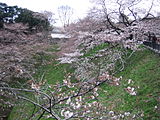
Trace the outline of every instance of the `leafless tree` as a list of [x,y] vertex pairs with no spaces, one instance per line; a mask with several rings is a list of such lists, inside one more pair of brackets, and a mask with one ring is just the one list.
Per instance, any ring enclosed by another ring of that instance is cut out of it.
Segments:
[[[96,2],[96,5],[100,6],[103,12],[107,22],[109,22],[113,29],[115,29],[119,34],[119,30],[122,31],[122,29],[116,26],[114,23],[120,22],[126,26],[130,26],[134,23],[138,21],[144,20],[145,19],[149,17],[154,17],[152,8],[155,7],[155,3],[158,1],[152,0],[147,1],[141,0],[114,0],[116,1],[110,0],[99,0],[101,1],[92,0],[92,2]],[[146,2],[148,3],[145,7],[141,7],[142,5],[146,3]]]
[[67,6],[62,6],[58,7],[58,10],[59,18],[63,26],[64,27],[68,26],[70,23],[71,18],[73,14],[73,8],[69,7],[71,6],[65,5]]

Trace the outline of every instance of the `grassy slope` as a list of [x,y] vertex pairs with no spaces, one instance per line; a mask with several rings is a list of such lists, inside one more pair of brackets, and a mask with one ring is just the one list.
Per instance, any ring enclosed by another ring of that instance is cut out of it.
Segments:
[[[160,56],[157,54],[149,50],[145,49],[146,50],[135,52],[126,62],[125,69],[121,72],[116,75],[118,77],[123,76],[120,86],[113,86],[105,84],[101,86],[101,90],[99,92],[99,98],[104,105],[110,110],[113,111],[118,114],[124,114],[125,112],[129,112],[133,115],[135,115],[135,119],[155,120],[159,120],[160,118],[160,97],[159,99],[160,93]],[[91,50],[86,54],[84,56],[86,57],[91,56],[97,53],[95,52],[109,46],[103,44],[98,46]],[[127,93],[125,89],[125,88],[130,87],[134,87],[137,93],[137,95],[136,96],[132,96]],[[128,83],[129,78],[133,81],[132,83],[128,84]],[[132,118],[127,117],[123,119],[127,120]],[[157,109],[154,107],[158,107]]]
[[[130,112],[138,116],[137,112],[144,112],[144,116],[143,119],[150,120],[159,120],[160,118],[160,113],[156,108],[155,110],[155,106],[158,106],[158,98],[160,94],[160,56],[157,55],[149,50],[143,50],[145,51],[141,51],[134,53],[134,54],[127,62],[126,68],[121,72],[116,75],[119,76],[123,76],[120,86],[116,86],[104,85],[100,87],[103,89],[100,93],[100,98],[101,100],[109,109],[114,111],[118,113]],[[133,87],[135,88],[137,92],[137,96],[132,96],[128,94],[125,90],[128,86]],[[130,84],[128,84],[128,79],[132,79],[133,82]],[[105,90],[107,92],[102,92]],[[127,118],[125,119],[130,119],[128,118]]]
[[[158,111],[158,110],[154,107],[158,105],[158,99],[157,99],[160,93],[160,57],[154,53],[149,50],[145,50],[143,51],[135,52],[132,57],[128,60],[125,69],[121,72],[116,75],[119,76],[123,76],[120,86],[112,86],[105,84],[101,86],[102,90],[99,91],[100,95],[99,98],[104,105],[110,110],[114,111],[118,113],[130,112],[137,115],[141,115],[137,113],[141,113],[144,112],[144,116],[143,118],[147,120],[159,120],[160,117]],[[45,77],[49,84],[53,84],[57,81],[62,81],[66,73],[75,71],[72,69],[67,69],[70,68],[68,64],[61,64],[57,66],[57,62],[55,61],[54,61],[50,64],[45,66],[39,67],[39,69],[36,76],[40,75],[44,72],[42,71],[47,71]],[[32,105],[28,105],[28,107],[18,107],[14,109],[10,117],[10,120],[19,120],[17,119],[25,120],[25,118],[19,117],[18,119],[18,116],[22,116],[22,112],[20,115],[15,115],[15,114],[19,108],[24,108],[26,112],[24,113],[27,113],[27,111],[32,111],[29,109]],[[85,53],[85,57],[90,56],[97,53],[95,52],[106,47],[108,46],[106,45],[101,45],[90,51],[86,54]],[[134,87],[137,91],[137,95],[136,96],[132,96],[128,94],[125,90],[128,86]],[[128,85],[128,79],[132,79],[134,82]],[[130,118],[125,118],[126,120]]]

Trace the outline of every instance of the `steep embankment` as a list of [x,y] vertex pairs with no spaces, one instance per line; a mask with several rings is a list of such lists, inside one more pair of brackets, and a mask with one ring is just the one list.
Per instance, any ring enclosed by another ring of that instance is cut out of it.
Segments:
[[[109,84],[104,84],[99,87],[97,99],[106,107],[109,112],[108,117],[108,119],[113,119],[117,120],[118,119],[133,120],[133,119],[137,120],[141,119],[148,120],[159,120],[160,116],[160,97],[159,99],[160,91],[159,87],[160,88],[159,84],[160,80],[160,59],[159,55],[145,48],[142,50],[134,52],[130,58],[126,60],[124,70],[116,74],[117,77],[122,76],[122,78],[119,82],[119,85]],[[70,69],[70,65],[68,64],[60,64],[56,61],[52,61],[51,64],[46,65],[39,68],[37,75],[42,75],[43,72],[47,71],[47,74],[45,74],[45,78],[51,86],[57,82],[62,82],[64,78],[67,74],[69,74],[73,77],[72,80],[76,79],[73,76],[74,70]],[[24,119],[24,115],[27,118],[31,115],[30,111],[32,110],[33,106],[33,105],[26,103],[22,105],[15,107],[10,116],[10,120],[23,119]],[[90,57],[95,55],[99,51],[104,49],[108,47],[107,43],[97,46],[91,50],[86,53],[83,57]],[[16,114],[15,114],[20,108],[21,112],[22,113]],[[43,120],[50,119],[45,116],[44,114]],[[53,48],[56,47],[57,49],[57,46],[53,46]],[[35,115],[39,116],[39,114]],[[25,115],[24,113],[26,110]]]
[[[106,106],[111,113],[114,113],[109,116],[114,119],[122,119],[131,120],[135,119],[137,120],[141,119],[148,120],[159,120],[160,118],[160,65],[160,55],[146,48],[141,47],[143,48],[142,49],[135,52],[129,58],[125,59],[125,65],[123,71],[117,73],[116,76],[118,77],[122,76],[122,79],[120,80],[119,85],[109,84],[103,84],[100,88],[99,92],[98,90],[99,95],[97,98]],[[97,54],[98,52],[99,51],[104,49],[108,47],[108,45],[106,44],[102,44],[97,46],[85,53],[83,57],[91,57]],[[98,59],[104,59],[100,57],[99,57]]]
[[[102,91],[100,93],[100,98],[103,103],[112,111],[114,112],[114,114],[115,118],[119,116],[123,117],[125,119],[132,119],[159,120],[160,118],[160,97],[159,99],[160,93],[160,59],[159,55],[154,53],[154,52],[146,49],[142,51],[138,51],[133,54],[131,58],[129,58],[126,62],[125,69],[121,72],[116,75],[118,76],[122,76],[123,79],[120,81],[120,85],[118,86],[103,85],[102,87]],[[134,91],[136,95],[131,95]]]
[[[121,71],[116,73],[115,76],[118,77],[122,76],[122,79],[116,84],[112,83],[108,84],[103,84],[98,91],[99,95],[97,98],[107,107],[110,112],[110,117],[116,120],[119,119],[134,120],[132,119],[140,120],[138,119],[151,120],[159,120],[160,118],[160,64],[160,55],[150,50],[143,47],[142,48],[142,49],[134,52],[131,56],[123,59],[125,63],[124,65],[124,69]],[[98,51],[102,50],[108,46],[104,44],[95,47],[85,54],[85,57],[88,57],[96,55]],[[100,57],[99,57],[95,59],[104,59]],[[128,50],[125,51],[131,53]]]

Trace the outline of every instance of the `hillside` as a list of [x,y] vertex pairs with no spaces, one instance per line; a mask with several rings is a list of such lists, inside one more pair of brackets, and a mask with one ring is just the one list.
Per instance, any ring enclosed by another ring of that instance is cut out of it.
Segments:
[[[159,97],[159,92],[160,92],[159,88],[160,76],[159,71],[160,59],[159,55],[145,48],[142,49],[133,53],[131,57],[127,58],[125,62],[125,68],[121,71],[115,74],[116,78],[122,77],[118,84],[114,84],[114,81],[108,81],[107,83],[103,84],[98,87],[98,91],[96,97],[91,99],[91,104],[98,100],[103,106],[108,108],[106,108],[107,112],[106,115],[107,119],[112,119],[116,120],[121,119],[131,120],[135,119],[137,120],[141,119],[148,120],[159,120],[160,116],[159,115],[160,104]],[[74,76],[76,70],[74,66],[70,64],[60,64],[56,62],[56,58],[52,58],[52,62],[50,64],[42,66],[43,67],[38,67],[38,72],[36,76],[39,78],[43,72],[48,71],[44,78],[48,81],[49,86],[51,86],[57,82],[63,82],[65,78],[69,73],[72,77],[71,78],[71,82],[75,81],[75,74]],[[25,106],[18,106],[14,108],[8,120],[24,119],[24,116],[29,117],[32,113],[29,112],[33,106],[29,103],[25,103]],[[97,52],[101,51],[109,47],[108,45],[99,45],[87,52],[82,58],[92,57],[97,54]],[[43,115],[42,119],[46,120],[50,116],[46,115]],[[104,59],[103,57],[99,57],[98,59],[103,61]],[[16,114],[19,110],[20,108],[22,113]],[[40,114],[35,114],[37,119]],[[53,47],[56,52],[57,46]],[[129,54],[132,51],[128,51]],[[116,67],[119,67],[118,63]],[[56,67],[50,67],[54,65]],[[92,68],[91,72],[94,72]],[[132,94],[133,91],[136,94]],[[96,62],[96,60],[91,59]],[[135,90],[130,90],[130,88]],[[25,110],[25,115],[23,114]]]
[[88,13],[86,17],[71,24],[64,25],[64,28],[55,28],[54,31],[48,22],[52,16],[50,12],[39,13],[35,12],[15,6],[9,6],[4,3],[0,3],[0,19],[0,34],[0,119],[5,120],[160,120],[160,114],[160,55],[154,51],[159,50],[160,44],[159,37],[160,31],[159,26],[160,18],[150,14],[151,7],[146,15],[140,16],[134,12],[131,8],[138,4],[138,3],[128,6],[128,11],[133,18],[132,20],[125,14],[125,8],[130,2],[122,1],[118,1],[114,4],[120,5],[118,11],[108,12],[106,1],[102,0],[101,4],[102,9],[95,8]]
[[[99,39],[99,41],[92,41],[94,37],[99,35],[93,34],[95,35],[80,33],[81,38],[76,40],[74,35],[67,41],[52,45],[48,45],[44,42],[40,43],[36,41],[36,45],[41,46],[41,49],[36,46],[30,57],[32,59],[35,70],[31,81],[27,76],[25,79],[18,76],[13,79],[20,81],[22,85],[28,89],[41,91],[49,95],[56,90],[59,85],[62,86],[62,90],[58,90],[55,95],[57,102],[56,106],[66,106],[67,105],[75,110],[74,106],[66,102],[70,99],[59,95],[63,94],[67,96],[75,90],[82,89],[82,94],[86,92],[83,97],[83,101],[74,102],[78,96],[72,99],[73,103],[72,104],[76,106],[81,105],[77,110],[83,109],[83,106],[94,106],[89,108],[90,113],[86,112],[87,116],[94,117],[98,119],[103,116],[104,119],[114,120],[123,119],[130,120],[134,119],[157,120],[160,118],[159,113],[160,106],[159,95],[159,70],[160,61],[159,55],[149,50],[140,44],[130,44],[126,41],[122,44],[118,41],[109,43],[104,39]],[[47,113],[43,113],[41,110],[25,100],[19,100],[19,102],[15,104],[11,113],[9,116],[9,120],[26,119],[53,119]],[[48,105],[45,96],[38,95],[34,95],[34,91],[26,94],[24,90],[21,94],[29,100],[33,101],[37,104]],[[65,113],[61,113],[63,109],[60,107],[57,112],[66,118]],[[107,38],[108,41],[112,41],[115,36]],[[95,84],[97,86],[95,90],[90,91]],[[59,104],[57,100],[62,99],[63,103]],[[96,114],[93,114],[97,108],[100,111]],[[85,89],[85,84],[92,88]],[[90,41],[94,43],[92,47]],[[16,82],[14,86],[18,87]],[[131,48],[126,48],[127,45]],[[41,50],[41,53],[36,50]],[[84,84],[83,88],[81,84]]]
[[109,107],[112,112],[113,110],[115,114],[114,115],[116,119],[116,116],[118,120],[119,116],[124,119],[130,120],[134,119],[139,120],[139,119],[150,120],[158,120],[160,117],[160,111],[159,113],[160,108],[159,104],[160,104],[159,96],[160,92],[159,87],[160,89],[159,83],[160,81],[159,76],[160,78],[159,71],[160,73],[159,66],[160,64],[159,59],[160,61],[159,55],[149,50],[146,49],[142,51],[135,52],[132,57],[127,60],[126,68],[121,72],[115,75],[118,76],[123,76],[122,80],[120,81],[120,85],[118,86],[103,85],[102,88],[103,90],[100,96],[105,105]]

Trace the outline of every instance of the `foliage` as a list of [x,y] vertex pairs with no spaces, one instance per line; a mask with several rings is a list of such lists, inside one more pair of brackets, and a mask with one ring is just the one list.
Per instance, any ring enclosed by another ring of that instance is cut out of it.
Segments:
[[8,6],[8,5],[4,3],[0,3],[0,16],[1,20],[0,18],[1,27],[3,27],[3,23],[15,23],[15,22],[17,23],[22,22],[24,24],[28,24],[30,28],[37,27],[40,29],[45,28],[43,29],[48,29],[49,25],[49,22],[47,18],[42,15],[43,14],[33,12],[27,9],[20,8],[17,6]]
[[15,6],[6,6],[8,5],[4,3],[0,3],[0,27],[2,28],[3,27],[3,23],[13,23],[15,18],[18,13],[17,8],[19,7]]
[[49,23],[47,19],[48,18],[46,18],[41,14],[32,12],[32,11],[25,9],[19,9],[20,14],[18,16],[15,20],[15,22],[21,22],[25,24],[28,24],[30,28],[37,27],[39,29],[43,29],[41,28],[47,29],[49,27]]

